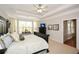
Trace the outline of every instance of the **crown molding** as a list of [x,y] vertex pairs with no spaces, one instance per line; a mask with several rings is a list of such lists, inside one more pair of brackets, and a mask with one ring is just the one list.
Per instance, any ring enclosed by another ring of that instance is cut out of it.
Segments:
[[57,18],[63,16],[71,14],[69,15],[73,14],[77,13],[75,14],[79,13],[79,8],[75,8],[77,9],[67,10],[69,11],[64,11],[60,13],[56,14],[55,15],[44,18],[42,18],[40,19],[47,20],[45,19],[50,19],[53,18],[51,19]]

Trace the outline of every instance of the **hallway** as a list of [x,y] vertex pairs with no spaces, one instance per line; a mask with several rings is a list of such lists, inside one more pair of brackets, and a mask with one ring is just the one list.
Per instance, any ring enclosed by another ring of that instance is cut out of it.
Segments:
[[76,48],[76,41],[75,37],[72,37],[72,38],[64,42],[64,43],[68,45]]

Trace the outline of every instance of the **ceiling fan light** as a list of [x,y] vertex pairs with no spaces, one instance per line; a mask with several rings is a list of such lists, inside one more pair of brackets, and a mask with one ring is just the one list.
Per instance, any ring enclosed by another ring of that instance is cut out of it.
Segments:
[[41,12],[46,11],[46,5],[42,4],[37,4],[33,6],[35,7],[37,12],[39,13],[43,13]]
[[40,13],[43,11],[40,9],[38,9],[37,12]]

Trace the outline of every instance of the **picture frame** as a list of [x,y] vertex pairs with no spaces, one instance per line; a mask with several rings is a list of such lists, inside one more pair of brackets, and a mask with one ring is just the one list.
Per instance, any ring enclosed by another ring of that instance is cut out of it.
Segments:
[[48,25],[48,30],[52,30],[53,29],[53,25],[49,24],[51,25]]
[[58,31],[59,29],[59,24],[53,24],[53,30]]

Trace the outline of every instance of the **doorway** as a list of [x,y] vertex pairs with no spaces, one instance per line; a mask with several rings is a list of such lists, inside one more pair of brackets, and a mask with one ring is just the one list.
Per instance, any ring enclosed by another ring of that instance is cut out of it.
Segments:
[[76,19],[71,19],[73,20],[65,20],[64,23],[64,44],[67,44],[68,45],[76,48]]

